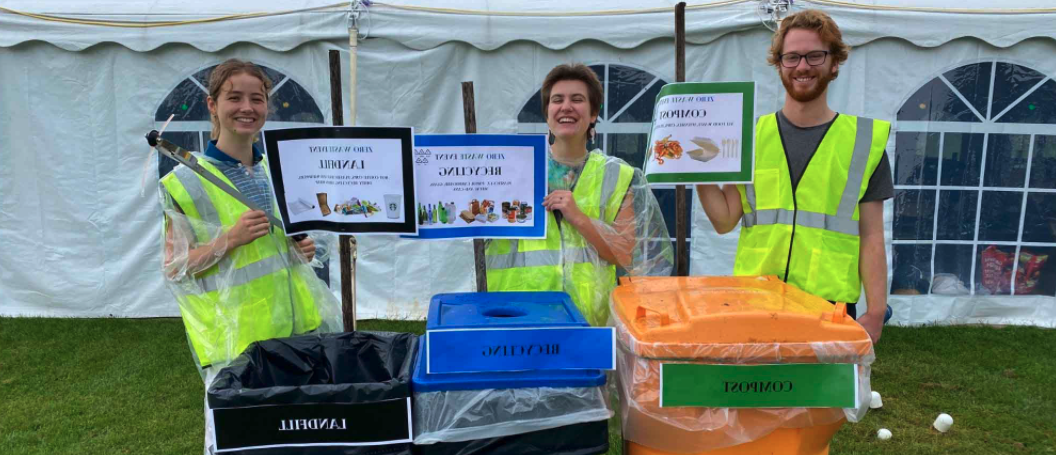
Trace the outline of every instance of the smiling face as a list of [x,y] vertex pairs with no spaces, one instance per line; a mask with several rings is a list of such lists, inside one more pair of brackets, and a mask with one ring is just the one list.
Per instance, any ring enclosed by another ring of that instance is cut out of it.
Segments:
[[221,135],[234,135],[244,139],[254,137],[263,127],[267,114],[267,99],[264,82],[256,77],[245,73],[237,73],[228,78],[224,83],[218,97],[208,97],[207,102],[209,110],[218,119]]
[[[807,63],[806,58],[801,58],[799,64],[794,68],[779,67],[781,80],[790,98],[801,103],[807,103],[815,100],[825,93],[828,85],[838,75],[838,65],[833,63],[831,55],[826,57],[825,61],[819,66],[811,66]],[[804,55],[812,51],[828,51],[829,47],[823,42],[816,31],[800,28],[788,30],[781,53],[796,53]]]
[[588,94],[588,87],[584,82],[577,80],[562,80],[555,83],[551,89],[547,111],[547,123],[550,130],[556,137],[566,140],[580,138],[585,138],[590,126],[597,119],[597,114],[592,114],[592,108]]

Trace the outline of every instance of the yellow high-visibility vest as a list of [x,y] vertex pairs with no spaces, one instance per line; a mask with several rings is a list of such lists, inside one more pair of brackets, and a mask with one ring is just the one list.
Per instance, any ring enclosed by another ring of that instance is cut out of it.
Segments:
[[[177,296],[184,325],[194,352],[202,367],[233,359],[254,341],[305,333],[320,327],[321,319],[308,286],[289,264],[287,240],[281,229],[272,227],[279,232],[270,233],[232,251],[213,266],[193,277],[196,292]],[[179,166],[160,180],[167,191],[190,221],[198,244],[204,244],[213,240],[207,232],[207,226],[223,226],[225,231],[235,225],[241,214],[250,209],[185,166]],[[198,160],[202,167],[234,187],[218,168],[205,160]]]
[[739,185],[744,214],[734,270],[734,275],[775,275],[807,292],[831,301],[856,303],[862,291],[859,270],[859,202],[867,190],[869,179],[881,161],[890,131],[890,122],[839,114],[826,133],[793,192],[790,173],[775,114],[760,117],[756,131],[756,163],[753,185]]
[[[569,225],[560,230],[552,212],[540,209],[537,214],[546,214],[547,238],[537,240],[520,240],[498,239],[491,240],[486,250],[488,291],[566,291],[587,320],[594,326],[607,324],[609,310],[609,295],[615,286],[616,270],[614,265],[603,262],[582,235]],[[590,153],[572,194],[580,211],[592,219],[613,223],[633,178],[634,169],[628,165],[608,160],[605,156],[596,151]]]

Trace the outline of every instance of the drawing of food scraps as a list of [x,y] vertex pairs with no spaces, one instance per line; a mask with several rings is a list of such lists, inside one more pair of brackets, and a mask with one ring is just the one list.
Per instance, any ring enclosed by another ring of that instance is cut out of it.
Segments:
[[712,140],[708,138],[699,137],[695,137],[690,141],[699,147],[699,148],[687,151],[686,154],[692,159],[702,162],[706,162],[718,156],[720,152],[720,147]]
[[666,159],[677,159],[681,158],[683,151],[680,143],[676,140],[670,140],[671,135],[669,135],[661,140],[655,141],[653,153],[653,158],[657,161],[658,165],[663,165]]

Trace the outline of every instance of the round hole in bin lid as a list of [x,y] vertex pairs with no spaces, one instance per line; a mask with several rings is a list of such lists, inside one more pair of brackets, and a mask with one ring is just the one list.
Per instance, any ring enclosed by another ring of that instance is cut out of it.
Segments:
[[505,318],[522,317],[527,315],[527,312],[521,309],[508,307],[502,307],[498,308],[487,309],[483,314],[487,317],[496,318]]

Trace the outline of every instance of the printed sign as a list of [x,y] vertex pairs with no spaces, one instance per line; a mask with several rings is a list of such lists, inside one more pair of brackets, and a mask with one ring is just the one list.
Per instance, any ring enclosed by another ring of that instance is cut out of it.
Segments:
[[546,191],[546,135],[497,135],[468,134],[464,135],[415,135],[414,162],[418,193],[418,239],[479,238],[546,238],[545,210],[541,205]]
[[719,83],[678,83],[665,85],[657,96],[644,170],[648,182],[656,187],[683,184],[751,183],[753,174],[754,104],[755,93],[754,82],[723,82]]
[[292,404],[210,409],[218,453],[271,448],[338,446],[372,446],[407,443],[413,440],[410,398],[399,398],[382,401],[363,403]]
[[381,234],[415,234],[417,229],[412,150],[413,129],[409,128],[345,127],[311,127],[270,130],[264,131],[263,135],[275,197],[287,235],[312,230],[328,231],[338,233]]
[[430,330],[426,332],[427,374],[445,373],[492,372],[536,370],[575,369],[615,369],[615,329],[611,327],[541,327],[537,328],[465,329]]
[[804,364],[748,365],[678,364],[666,363],[661,365],[660,407],[780,408],[784,407],[831,408],[855,408],[858,392],[858,367],[853,364]]

